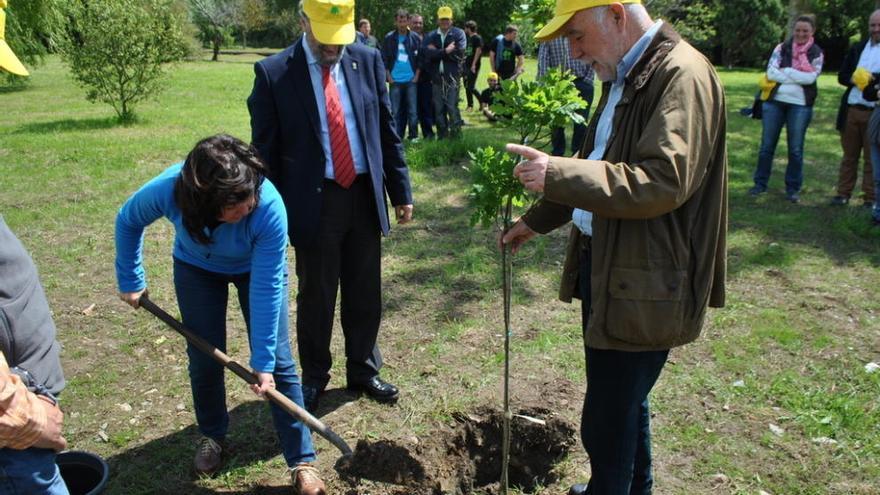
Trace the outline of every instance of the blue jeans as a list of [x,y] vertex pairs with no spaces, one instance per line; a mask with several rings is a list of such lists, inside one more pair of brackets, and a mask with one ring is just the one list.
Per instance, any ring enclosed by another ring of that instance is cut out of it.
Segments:
[[[226,314],[229,283],[234,284],[238,292],[240,304],[250,338],[249,299],[249,274],[229,275],[211,272],[174,259],[174,280],[178,303],[184,325],[222,352],[226,352]],[[224,439],[228,429],[229,416],[227,411],[224,377],[224,367],[209,356],[188,344],[189,370],[195,413],[199,429],[202,434],[219,441]],[[285,273],[283,302],[280,309],[277,333],[276,364],[273,374],[278,391],[302,407],[303,403],[301,384],[291,352],[288,334],[288,283]],[[301,462],[311,462],[316,458],[309,429],[275,404],[269,403],[273,420],[288,467]]]
[[458,106],[459,100],[459,79],[455,77],[441,76],[434,80],[432,92],[434,108],[434,116],[437,129],[437,138],[443,139],[450,135],[454,137],[460,135],[461,118]]
[[[409,128],[409,138],[412,139],[418,137],[418,122],[417,109],[418,101],[417,84],[413,83],[399,83],[395,82],[390,85],[390,97],[393,115],[395,119],[398,136],[402,139],[405,137],[405,131],[408,123]],[[403,110],[406,110],[406,119],[404,119]]]
[[[630,352],[595,349],[585,346],[587,369],[587,392],[584,400],[581,422],[581,438],[590,459],[591,475],[587,490],[589,495],[650,495],[653,484],[650,429],[650,416],[648,396],[668,357],[668,351]],[[582,302],[582,321],[585,343],[591,311],[591,248],[587,247],[579,252],[579,265],[578,292]]]
[[428,74],[422,73],[420,80],[417,84],[418,104],[418,116],[424,138],[434,138],[434,113],[432,91],[432,83]]
[[591,495],[650,495],[653,483],[651,452],[650,417],[648,396],[667,359],[668,351],[629,352],[597,349],[586,347],[587,367],[587,388],[582,415],[581,438],[590,459],[591,473],[587,493]]
[[0,493],[7,495],[69,495],[68,489],[55,462],[56,454],[53,450],[33,448],[18,450],[3,448],[0,452]]
[[[880,221],[880,144],[873,142],[871,144],[871,158],[872,164],[878,164],[873,167],[873,174],[875,194],[875,200],[872,212],[872,218],[875,220]],[[879,109],[874,111],[880,111]]]
[[805,135],[812,116],[812,107],[801,105],[796,105],[774,101],[765,101],[762,105],[762,117],[763,129],[757,168],[754,174],[754,180],[755,186],[766,191],[771,173],[774,154],[783,124],[787,128],[788,162],[785,175],[786,193],[798,193],[802,187],[803,179],[803,159]]

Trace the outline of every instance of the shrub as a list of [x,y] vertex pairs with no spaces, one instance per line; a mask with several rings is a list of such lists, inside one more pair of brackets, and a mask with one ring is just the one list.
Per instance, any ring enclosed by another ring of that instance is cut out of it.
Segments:
[[71,24],[62,46],[62,57],[70,67],[72,75],[87,91],[86,98],[90,101],[107,103],[113,107],[120,121],[130,121],[134,118],[133,105],[160,92],[167,64],[181,59],[186,53],[187,45],[179,17],[174,15],[172,0],[140,0],[134,3],[127,0],[103,0],[73,5],[70,11]]

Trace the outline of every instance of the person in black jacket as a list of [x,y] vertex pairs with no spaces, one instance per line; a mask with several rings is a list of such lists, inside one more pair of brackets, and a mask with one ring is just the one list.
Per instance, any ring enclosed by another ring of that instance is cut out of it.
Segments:
[[872,186],[872,165],[870,157],[870,148],[866,135],[868,121],[875,104],[864,99],[861,91],[851,91],[854,86],[853,75],[858,67],[873,72],[880,72],[880,10],[875,10],[869,18],[869,38],[853,46],[847,54],[838,74],[838,82],[847,88],[842,98],[837,119],[837,128],[841,133],[841,141],[843,156],[840,165],[837,189],[837,194],[831,199],[831,204],[840,206],[848,204],[857,180],[859,154],[863,156],[864,163],[862,189],[864,194],[863,204],[868,207],[873,205],[875,198],[874,190]]
[[447,6],[443,6],[438,9],[438,29],[426,35],[423,44],[427,69],[431,75],[433,86],[433,99],[438,138],[443,139],[450,135],[454,138],[460,134],[461,118],[458,106],[460,84],[464,55],[467,45],[467,40],[464,31],[452,25],[453,10]]

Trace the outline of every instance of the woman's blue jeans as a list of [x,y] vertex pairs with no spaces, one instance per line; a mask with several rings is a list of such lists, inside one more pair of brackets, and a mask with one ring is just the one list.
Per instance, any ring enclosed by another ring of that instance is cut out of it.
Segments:
[[782,127],[785,125],[787,130],[788,158],[788,164],[785,175],[786,193],[790,194],[800,192],[803,182],[803,163],[805,135],[812,117],[813,107],[802,105],[797,105],[775,101],[764,101],[762,107],[762,117],[763,129],[757,168],[754,174],[754,184],[763,191],[767,189],[772,167],[773,159]]
[[[229,283],[234,284],[238,292],[239,303],[250,335],[249,302],[249,273],[233,275],[211,272],[175,259],[174,264],[174,282],[179,306],[184,325],[222,352],[226,352],[226,315]],[[227,409],[223,366],[193,346],[188,345],[189,369],[195,412],[199,429],[202,434],[216,440],[223,440],[228,430],[229,417]],[[276,364],[273,374],[277,390],[302,407],[303,403],[301,384],[290,349],[288,326],[288,281],[285,273],[284,294],[277,331]],[[275,404],[270,404],[272,417],[288,467],[301,462],[311,462],[316,458],[309,429]]]

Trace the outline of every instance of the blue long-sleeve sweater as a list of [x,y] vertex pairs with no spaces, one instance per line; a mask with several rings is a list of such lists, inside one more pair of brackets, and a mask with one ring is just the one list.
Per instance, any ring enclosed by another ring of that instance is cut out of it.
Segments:
[[181,261],[212,272],[227,274],[241,274],[249,272],[251,351],[250,365],[256,372],[270,372],[274,371],[279,312],[284,294],[284,276],[286,272],[287,219],[285,207],[278,192],[269,180],[263,180],[260,191],[260,200],[255,210],[235,224],[222,223],[210,232],[211,244],[198,244],[189,234],[183,224],[181,212],[174,199],[174,184],[180,174],[182,162],[170,167],[146,184],[126,201],[120,209],[116,219],[116,270],[118,286],[121,292],[135,292],[147,287],[143,265],[143,238],[145,227],[164,216],[174,225],[176,234],[173,249],[173,256]]

